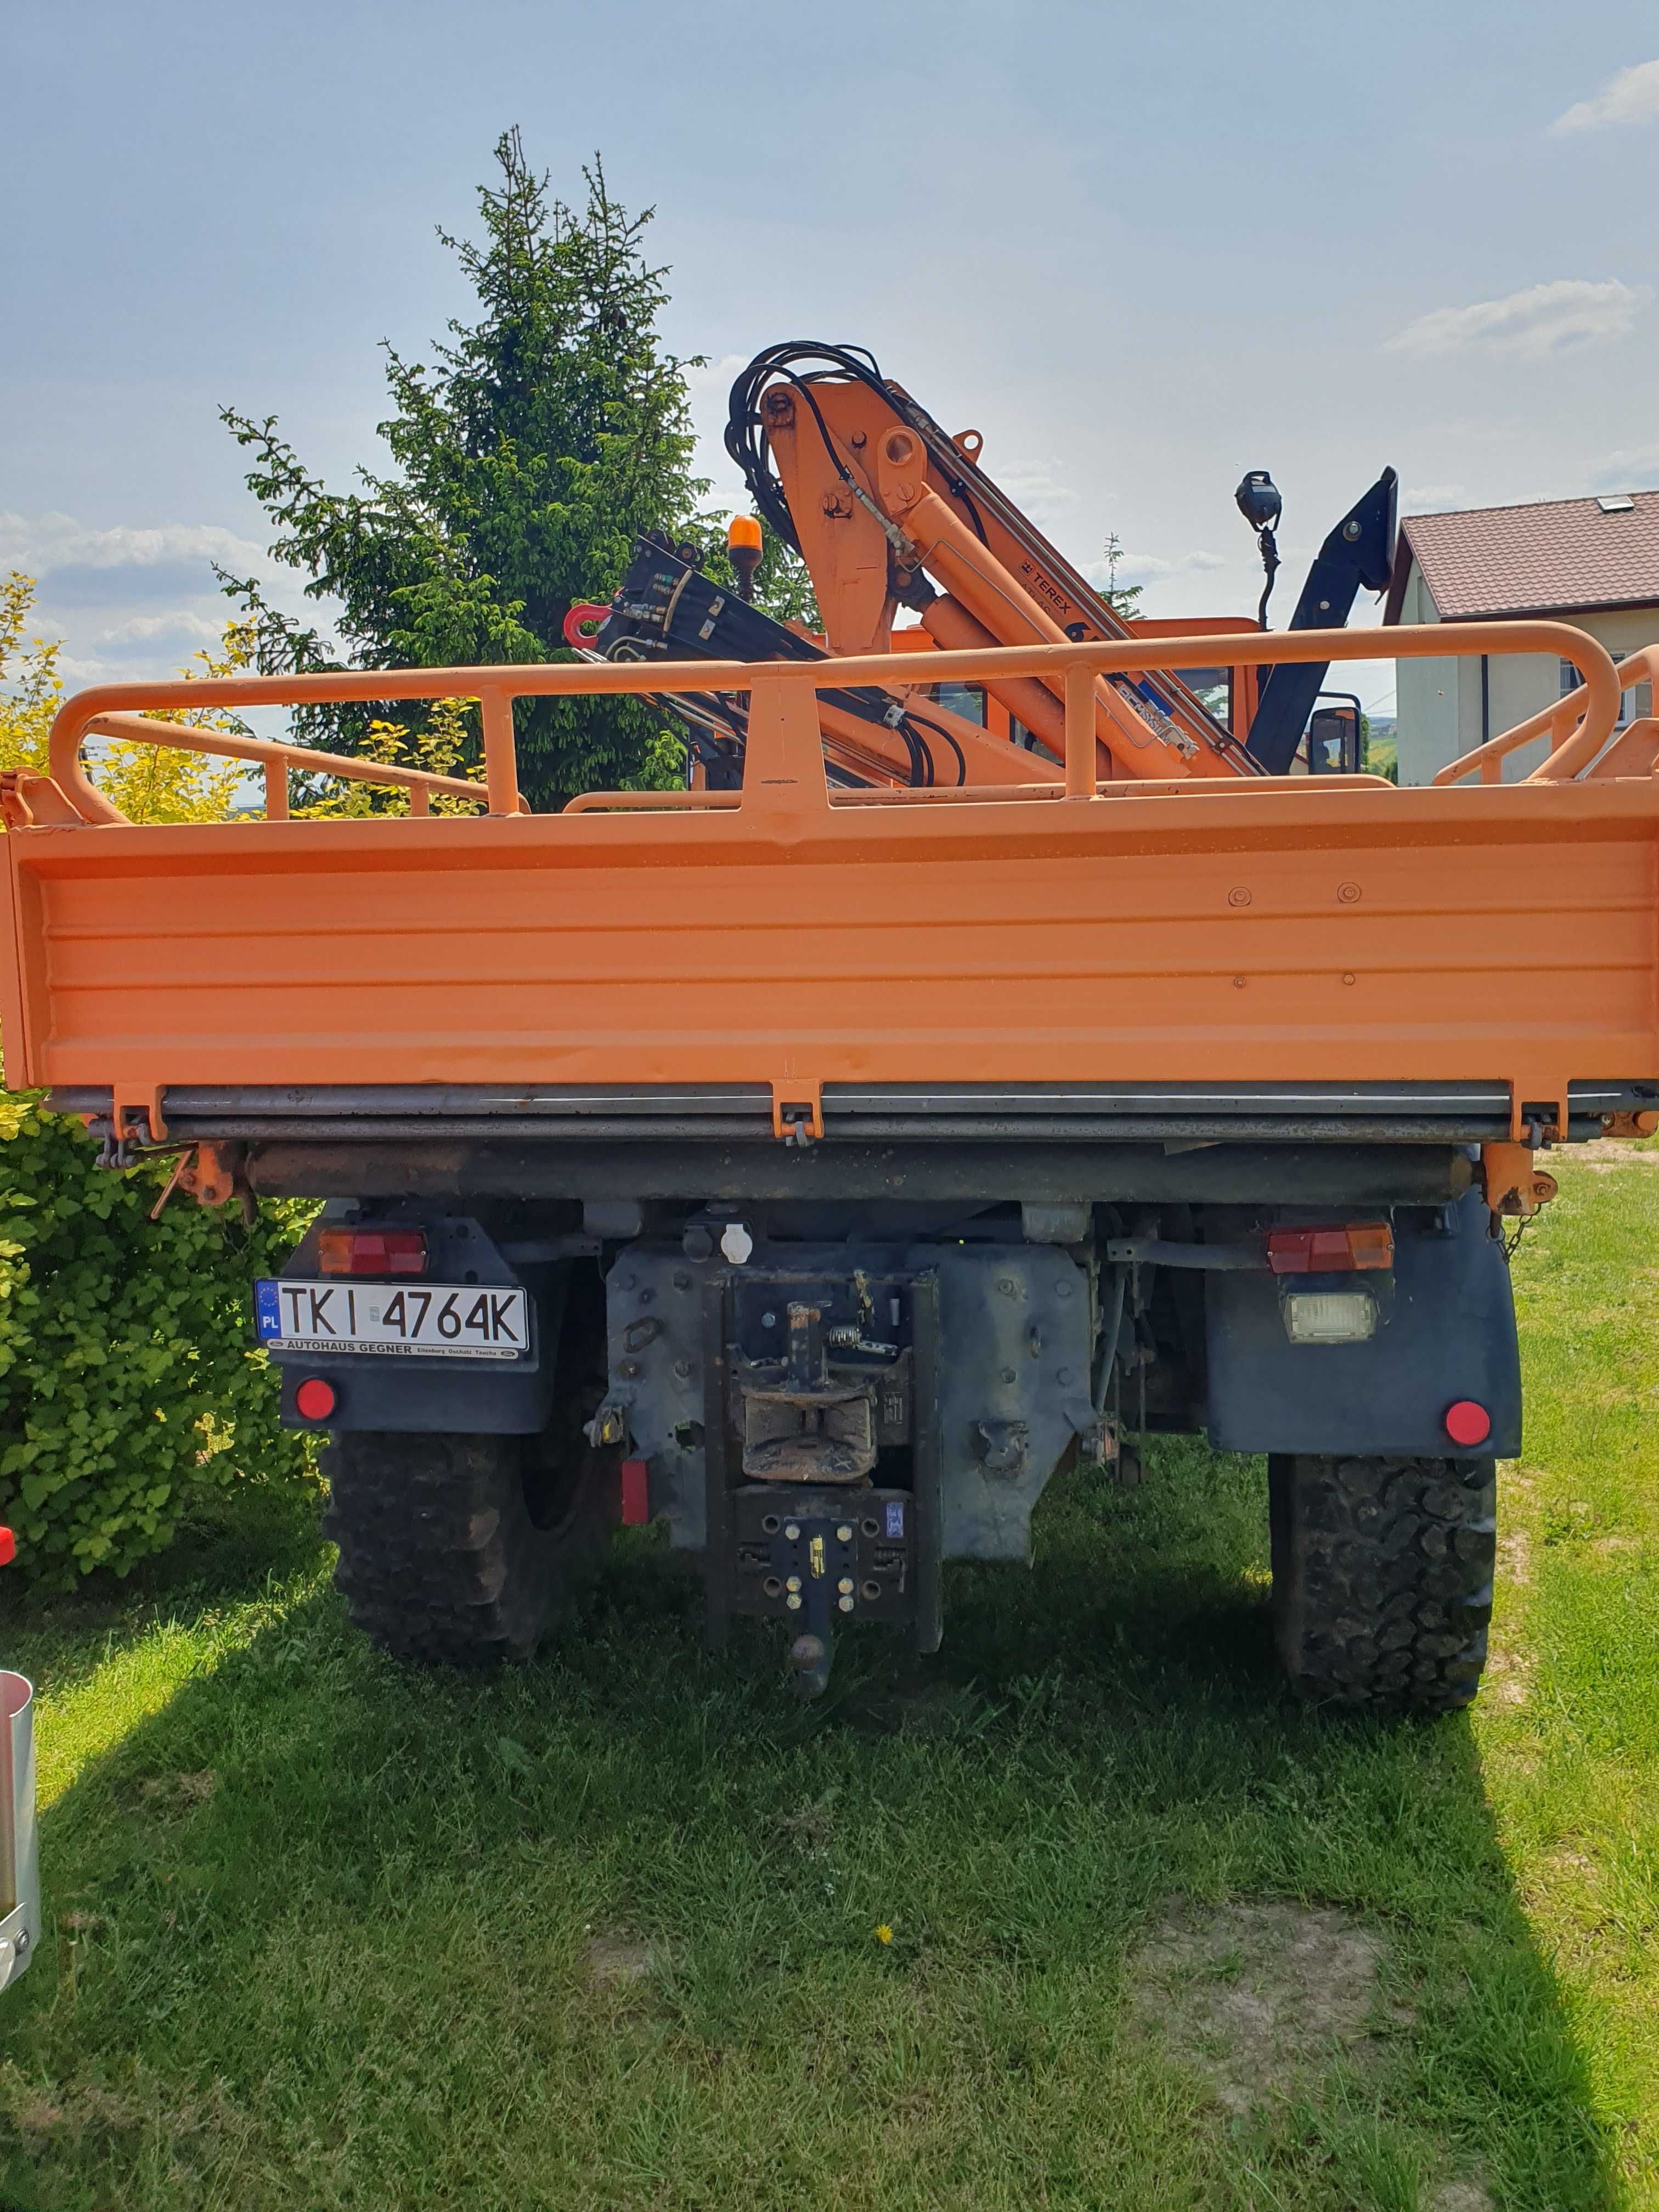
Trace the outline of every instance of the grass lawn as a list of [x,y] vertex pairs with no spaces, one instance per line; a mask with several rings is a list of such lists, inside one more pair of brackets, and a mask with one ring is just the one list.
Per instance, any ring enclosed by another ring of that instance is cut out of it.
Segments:
[[953,1570],[945,1652],[923,1666],[877,1637],[844,1642],[829,1700],[797,1706],[758,1629],[716,1662],[701,1650],[695,1593],[650,1545],[618,1556],[584,1641],[500,1680],[422,1678],[388,1663],[345,1628],[309,1501],[250,1490],[129,1583],[8,1612],[0,1650],[38,1680],[48,1931],[35,1966],[0,2007],[0,2203],[68,2208],[364,2208],[1248,2206],[1468,2212],[1659,2203],[1659,1164],[1632,1158],[1605,1172],[1578,1164],[1516,1261],[1530,1386],[1527,1455],[1499,1480],[1504,1565],[1490,1687],[1468,1717],[1386,1725],[1300,1711],[1282,1695],[1269,1658],[1262,1468],[1168,1446],[1138,1492],[1072,1480],[1044,1503],[1036,1571]]

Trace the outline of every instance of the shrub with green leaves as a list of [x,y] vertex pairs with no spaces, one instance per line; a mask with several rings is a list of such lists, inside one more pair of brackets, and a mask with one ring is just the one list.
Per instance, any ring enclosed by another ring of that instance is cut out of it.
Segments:
[[208,1211],[181,1196],[149,1218],[172,1161],[150,1162],[125,1175],[102,1171],[81,1121],[45,1111],[37,1093],[0,1095],[0,1518],[18,1534],[18,1566],[36,1579],[66,1588],[99,1567],[121,1573],[167,1545],[195,1496],[241,1475],[303,1478],[309,1464],[304,1439],[277,1426],[278,1379],[252,1336],[250,1285],[255,1275],[275,1271],[297,1239],[310,1209],[299,1202],[266,1204],[249,1228],[234,1206]]

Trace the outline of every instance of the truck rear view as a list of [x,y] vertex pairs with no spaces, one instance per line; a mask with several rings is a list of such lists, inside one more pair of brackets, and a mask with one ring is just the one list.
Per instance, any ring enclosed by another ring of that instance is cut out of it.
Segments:
[[[1422,791],[1365,775],[1255,774],[1239,740],[1158,673],[1213,658],[1214,635],[936,646],[919,684],[890,650],[750,661],[654,659],[106,689],[63,709],[48,776],[10,779],[1,988],[9,1073],[86,1117],[112,1170],[159,1149],[201,1203],[302,1194],[325,1204],[282,1277],[252,1291],[258,1334],[283,1372],[283,1420],[326,1433],[339,1582],[359,1625],[399,1655],[467,1665],[523,1652],[573,1624],[617,1522],[658,1521],[700,1570],[713,1638],[744,1613],[775,1620],[800,1689],[823,1690],[842,1634],[873,1623],[936,1650],[949,1560],[1029,1561],[1032,1511],[1055,1472],[1079,1459],[1136,1480],[1144,1437],[1176,1430],[1267,1459],[1278,1649],[1307,1695],[1443,1711],[1475,1694],[1491,1605],[1495,1462],[1519,1450],[1522,1407],[1504,1240],[1551,1193],[1540,1148],[1659,1127],[1656,727],[1613,728],[1629,668],[1560,623],[1395,631],[1397,653],[1550,652],[1585,678],[1543,730],[1509,732]],[[86,776],[82,747],[111,734],[181,742],[142,707],[441,696],[477,701],[488,775],[479,817],[425,812],[437,778],[344,761],[333,772],[412,787],[408,817],[288,819],[288,775],[319,755],[203,730],[185,740],[240,755],[267,777],[266,819],[170,830],[125,825]],[[552,817],[518,808],[513,700],[580,691],[698,700],[740,742],[732,775],[673,792],[592,793]],[[1050,699],[1052,745],[927,785],[881,753],[955,685]],[[1235,656],[1274,668],[1366,657],[1376,643],[1338,630],[1231,640]],[[1536,738],[1551,750],[1525,781],[1499,781],[1504,757]]]

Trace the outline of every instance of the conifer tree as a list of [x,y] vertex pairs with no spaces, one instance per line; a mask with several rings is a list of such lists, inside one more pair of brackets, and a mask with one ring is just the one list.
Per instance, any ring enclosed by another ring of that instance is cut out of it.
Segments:
[[[476,320],[454,321],[428,365],[386,349],[392,414],[379,427],[392,463],[383,474],[363,470],[351,492],[332,492],[307,471],[270,416],[258,420],[227,408],[222,418],[254,460],[246,482],[278,529],[272,553],[306,578],[307,594],[335,605],[337,644],[270,605],[256,580],[221,577],[254,625],[258,665],[273,673],[349,665],[386,668],[568,659],[560,627],[573,601],[608,599],[625,571],[638,533],[654,529],[687,535],[705,484],[694,477],[685,368],[659,339],[666,270],[649,264],[642,242],[653,210],[631,217],[611,194],[596,155],[580,210],[563,204],[528,163],[516,128],[496,144],[497,179],[478,192],[483,238],[476,244],[442,233],[477,295]],[[520,784],[527,804],[548,811],[583,789],[677,780],[678,748],[643,701],[522,700],[516,709]],[[353,750],[384,705],[295,711],[296,736]],[[419,728],[419,710],[401,705],[397,716]]]

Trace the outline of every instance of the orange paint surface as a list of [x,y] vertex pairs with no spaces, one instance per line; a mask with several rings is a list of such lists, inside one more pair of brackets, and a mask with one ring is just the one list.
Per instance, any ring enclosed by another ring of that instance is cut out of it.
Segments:
[[[1648,772],[1398,790],[1374,778],[1222,778],[1075,786],[1027,786],[830,793],[812,687],[879,682],[890,659],[824,664],[556,665],[201,683],[104,688],[66,704],[52,741],[56,816],[5,836],[0,1012],[12,1085],[112,1085],[136,1103],[170,1086],[460,1083],[763,1083],[800,1098],[828,1082],[1504,1080],[1520,1101],[1559,1101],[1574,1079],[1659,1079],[1659,781]],[[141,706],[368,696],[483,696],[492,814],[135,828],[113,821],[77,764],[82,736],[99,716]],[[510,695],[676,689],[750,691],[750,734],[742,793],[607,794],[555,817],[515,813]],[[1200,638],[936,653],[928,672],[955,682],[1042,673],[1060,678],[1075,727],[1092,739],[1096,672],[1202,658]],[[1602,648],[1561,624],[1507,623],[1391,632],[1395,654],[1543,651],[1574,659],[1588,678],[1582,726],[1564,744],[1592,759],[1613,728],[1619,679]],[[1376,653],[1374,636],[1339,631],[1258,637],[1253,659],[1351,660]]]

